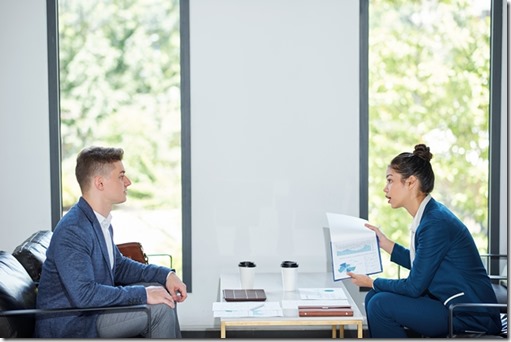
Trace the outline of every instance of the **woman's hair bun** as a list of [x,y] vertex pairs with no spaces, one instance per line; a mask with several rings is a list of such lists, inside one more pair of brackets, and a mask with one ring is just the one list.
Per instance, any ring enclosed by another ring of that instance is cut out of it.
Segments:
[[431,160],[433,156],[430,152],[430,149],[424,144],[417,144],[419,145],[415,145],[413,153],[413,155],[417,156],[426,161],[430,161]]

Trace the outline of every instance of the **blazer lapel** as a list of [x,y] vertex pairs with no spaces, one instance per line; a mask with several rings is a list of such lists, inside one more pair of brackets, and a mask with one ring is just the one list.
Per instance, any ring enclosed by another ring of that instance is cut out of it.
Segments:
[[93,210],[87,202],[81,197],[78,204],[92,224],[93,228],[93,232],[95,236],[95,239],[100,247],[101,252],[103,260],[106,265],[106,269],[108,269],[113,285],[114,281],[113,269],[110,264],[109,256],[104,235],[100,224]]

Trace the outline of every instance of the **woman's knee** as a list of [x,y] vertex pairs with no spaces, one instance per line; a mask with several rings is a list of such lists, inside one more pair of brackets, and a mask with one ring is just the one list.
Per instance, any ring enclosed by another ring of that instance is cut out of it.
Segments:
[[373,292],[369,298],[366,297],[365,309],[368,316],[372,314],[377,311],[381,312],[381,311],[386,309],[395,305],[395,297],[391,293],[383,292],[377,292]]
[[367,308],[368,303],[371,299],[376,293],[372,288],[366,295],[365,298],[365,305]]

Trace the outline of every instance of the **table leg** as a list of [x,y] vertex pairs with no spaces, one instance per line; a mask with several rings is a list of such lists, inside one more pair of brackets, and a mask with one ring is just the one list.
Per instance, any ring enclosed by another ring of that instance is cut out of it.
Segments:
[[332,325],[332,338],[336,338],[337,331],[337,327],[336,325]]
[[340,325],[339,328],[339,338],[344,338],[344,325]]
[[357,324],[358,338],[363,338],[363,333],[362,322],[358,322]]
[[221,322],[221,334],[220,338],[226,338],[226,329],[225,322]]

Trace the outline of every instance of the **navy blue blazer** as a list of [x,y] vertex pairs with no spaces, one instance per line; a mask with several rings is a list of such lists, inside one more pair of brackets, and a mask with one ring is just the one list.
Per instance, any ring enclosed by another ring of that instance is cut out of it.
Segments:
[[[107,248],[101,227],[92,209],[84,199],[80,199],[60,221],[54,231],[42,269],[37,298],[37,308],[54,308],[116,306],[138,304],[145,304],[147,300],[145,287],[141,285],[129,285],[144,282],[156,282],[164,285],[171,269],[159,266],[141,264],[121,255],[118,249],[114,246],[114,264],[111,270]],[[86,338],[97,337],[96,321],[97,313],[79,313],[62,315],[37,315],[35,336],[44,338],[75,337]]]
[[[379,278],[375,279],[373,284],[375,291],[387,291],[411,297],[429,295],[441,301],[447,309],[450,304],[459,302],[480,303],[497,303],[496,297],[472,236],[464,224],[446,207],[432,198],[426,206],[420,223],[416,230],[415,241],[416,254],[408,277],[404,279],[389,279]],[[395,244],[391,256],[392,261],[408,269],[411,267],[410,251],[399,244]],[[496,328],[500,329],[500,318],[497,312],[492,317],[492,322]],[[458,320],[454,327],[462,328],[464,324]]]

